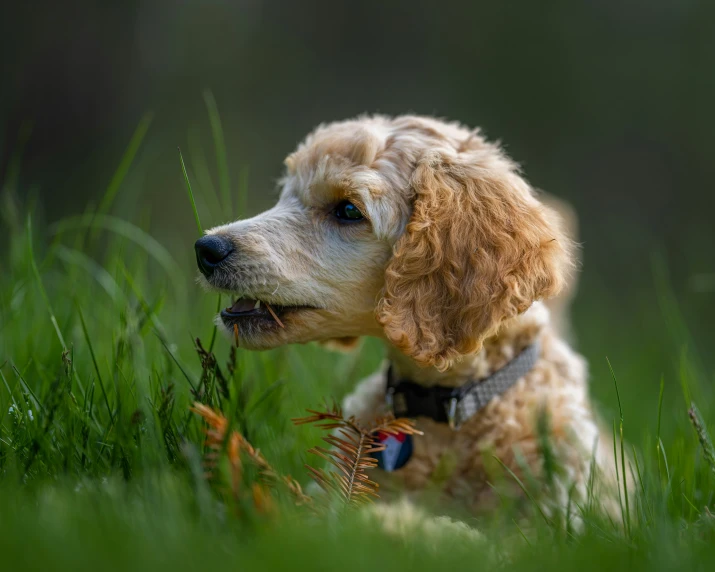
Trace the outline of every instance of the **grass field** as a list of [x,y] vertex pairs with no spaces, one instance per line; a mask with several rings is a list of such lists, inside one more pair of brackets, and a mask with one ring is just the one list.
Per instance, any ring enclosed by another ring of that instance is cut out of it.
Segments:
[[[262,512],[252,499],[251,484],[257,477],[248,470],[238,498],[202,478],[202,421],[188,409],[195,398],[222,410],[278,470],[307,483],[306,450],[320,441],[318,429],[292,426],[290,419],[328,398],[339,399],[382,360],[379,343],[366,339],[354,354],[335,354],[317,346],[286,347],[267,353],[238,352],[230,368],[230,342],[216,335],[211,322],[218,300],[197,288],[189,257],[152,237],[151,222],[142,209],[115,208],[148,124],[141,123],[105,193],[84,211],[48,225],[30,190],[17,187],[17,168],[10,168],[0,195],[1,233],[7,245],[0,254],[0,570],[302,569],[547,569],[711,569],[715,560],[715,460],[708,434],[714,418],[711,363],[700,354],[708,345],[695,342],[670,285],[666,264],[654,256],[653,275],[639,278],[650,294],[621,314],[617,325],[603,308],[611,303],[604,287],[585,283],[575,313],[580,348],[591,361],[593,389],[606,421],[614,424],[616,454],[620,463],[623,433],[626,463],[638,484],[623,507],[630,515],[630,525],[605,521],[585,506],[583,532],[575,534],[560,524],[544,521],[532,505],[518,507],[508,501],[491,516],[465,520],[484,534],[483,542],[466,543],[456,538],[392,537],[351,510],[319,517],[297,508],[278,490],[276,511]],[[187,156],[187,177],[194,185],[199,225],[226,219],[217,213],[244,214],[245,176],[230,190],[218,116],[209,96],[208,103],[218,156],[216,191],[209,196],[210,168],[197,157]],[[226,378],[225,384],[197,357],[195,338],[214,355]],[[695,401],[703,418],[698,433],[687,413]],[[177,200],[192,208],[186,189],[177,188]],[[606,363],[610,355],[619,393]],[[199,235],[195,225],[184,232]]]

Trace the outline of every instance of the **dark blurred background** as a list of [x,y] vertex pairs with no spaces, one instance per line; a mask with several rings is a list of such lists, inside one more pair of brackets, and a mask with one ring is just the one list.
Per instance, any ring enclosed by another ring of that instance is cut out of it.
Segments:
[[[605,375],[605,355],[616,356],[621,377],[647,376],[656,388],[660,372],[675,372],[681,352],[700,352],[703,371],[713,371],[710,355],[715,317],[715,189],[715,2],[704,0],[478,1],[342,2],[338,1],[180,0],[27,2],[5,3],[1,11],[0,180],[29,132],[20,165],[18,188],[35,193],[44,219],[50,222],[99,202],[140,119],[149,111],[154,117],[131,172],[119,191],[115,212],[136,220],[150,220],[152,233],[189,267],[195,230],[178,162],[177,144],[191,154],[204,153],[216,182],[214,151],[203,95],[210,88],[218,105],[225,135],[232,189],[250,169],[248,213],[255,213],[274,200],[283,158],[314,125],[371,111],[392,114],[411,112],[441,116],[483,128],[488,137],[501,140],[534,185],[571,202],[579,213],[584,268],[574,316],[578,342],[591,360],[595,378]],[[205,226],[233,218],[228,211],[205,221]],[[631,355],[651,355],[647,365],[632,365]],[[204,207],[200,184],[195,184],[200,210]],[[664,302],[672,291],[678,308]]]

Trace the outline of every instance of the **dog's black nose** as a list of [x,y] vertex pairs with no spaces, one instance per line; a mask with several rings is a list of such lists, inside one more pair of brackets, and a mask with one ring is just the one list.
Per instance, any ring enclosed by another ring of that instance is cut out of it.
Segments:
[[203,237],[196,241],[195,248],[197,263],[201,272],[207,277],[211,275],[216,267],[222,263],[234,250],[232,243],[227,239],[217,235],[210,235]]

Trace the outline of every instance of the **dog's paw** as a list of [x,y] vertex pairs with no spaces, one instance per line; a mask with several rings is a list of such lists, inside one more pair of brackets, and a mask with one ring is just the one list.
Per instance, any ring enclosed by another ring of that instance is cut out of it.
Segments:
[[421,543],[425,542],[433,548],[443,548],[445,542],[480,542],[484,540],[484,536],[477,530],[460,521],[455,520],[445,516],[435,516],[428,513],[405,498],[393,503],[377,503],[364,508],[361,516],[369,523],[380,527],[388,534],[403,539],[417,541]]

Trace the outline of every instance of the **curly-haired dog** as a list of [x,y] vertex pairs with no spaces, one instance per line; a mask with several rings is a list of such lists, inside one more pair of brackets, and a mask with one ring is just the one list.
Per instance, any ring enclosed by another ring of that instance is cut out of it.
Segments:
[[[450,454],[454,468],[445,485],[446,492],[474,510],[491,506],[496,495],[487,475],[495,456],[518,475],[528,466],[535,475],[543,475],[551,507],[585,498],[593,453],[597,464],[611,472],[609,454],[589,401],[585,361],[568,346],[552,325],[545,301],[562,291],[573,265],[572,243],[562,230],[558,215],[541,201],[500,147],[458,124],[417,116],[388,117],[374,116],[320,126],[287,158],[280,199],[273,208],[255,217],[214,228],[196,243],[198,264],[209,287],[234,295],[235,303],[220,314],[220,324],[247,349],[266,349],[289,343],[336,340],[347,342],[362,335],[384,339],[388,358],[385,367],[367,379],[345,400],[345,410],[361,419],[389,412],[416,418],[424,436],[415,439],[391,438],[379,462],[411,491],[426,487],[445,454]],[[562,468],[546,482],[540,416],[549,427],[550,450]]]

